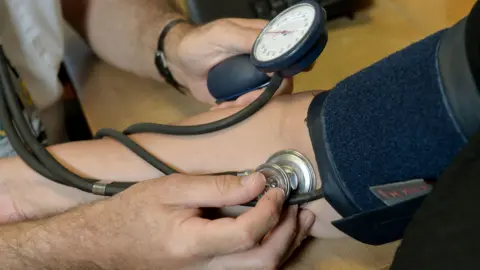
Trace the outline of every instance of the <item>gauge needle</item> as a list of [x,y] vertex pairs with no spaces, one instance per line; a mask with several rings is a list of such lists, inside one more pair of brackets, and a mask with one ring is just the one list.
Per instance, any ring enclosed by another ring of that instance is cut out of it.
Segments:
[[268,34],[279,34],[286,35],[290,33],[292,33],[295,31],[290,31],[285,30],[281,31],[269,31],[265,33]]

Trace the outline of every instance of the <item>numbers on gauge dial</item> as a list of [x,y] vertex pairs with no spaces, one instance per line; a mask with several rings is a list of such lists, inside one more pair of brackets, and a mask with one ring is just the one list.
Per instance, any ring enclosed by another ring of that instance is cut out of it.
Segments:
[[258,38],[254,50],[254,56],[257,60],[265,62],[278,58],[288,52],[298,44],[304,37],[312,26],[315,16],[315,10],[313,6],[306,4],[301,4],[292,8],[284,13],[278,16],[267,25]]

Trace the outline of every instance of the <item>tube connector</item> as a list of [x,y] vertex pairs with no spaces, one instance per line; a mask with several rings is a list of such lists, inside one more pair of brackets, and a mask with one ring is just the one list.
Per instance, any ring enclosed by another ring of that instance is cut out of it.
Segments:
[[106,188],[108,184],[109,183],[97,182],[93,185],[91,193],[95,195],[105,196],[106,192]]

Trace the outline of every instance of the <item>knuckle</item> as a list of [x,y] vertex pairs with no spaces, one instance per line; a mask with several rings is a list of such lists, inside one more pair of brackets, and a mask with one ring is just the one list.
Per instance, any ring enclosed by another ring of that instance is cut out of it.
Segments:
[[218,192],[221,196],[228,194],[236,180],[236,178],[232,176],[222,175],[217,177],[216,176],[214,183],[215,183],[215,187]]
[[174,194],[178,194],[175,192],[181,192],[182,190],[182,183],[185,179],[185,176],[183,176],[179,174],[173,174],[164,177],[159,181],[158,182],[158,189],[160,189],[164,191],[163,193]]
[[180,259],[185,259],[189,258],[191,254],[190,255],[189,248],[184,243],[176,242],[172,243],[168,246],[168,251],[169,255],[173,258]]
[[161,181],[161,185],[165,187],[171,187],[176,185],[177,184],[179,183],[177,182],[182,180],[182,177],[180,176],[182,175],[174,173],[176,174],[173,174],[163,177]]
[[196,254],[194,253],[195,249],[196,243],[190,239],[186,239],[184,235],[179,231],[174,232],[169,236],[167,236],[167,241],[165,241],[164,249],[166,254],[171,258],[178,260],[183,260],[192,258]]
[[222,18],[216,21],[218,22],[216,24],[219,26],[224,26],[229,25],[231,24],[231,20],[227,18]]
[[242,249],[246,250],[252,248],[256,245],[256,241],[254,238],[252,231],[248,229],[243,229],[243,230],[239,232],[240,244],[242,248]]
[[232,23],[230,19],[226,18],[221,18],[223,19],[218,19],[217,22],[216,20],[212,26],[212,30],[216,32],[222,32],[231,27],[232,25]]

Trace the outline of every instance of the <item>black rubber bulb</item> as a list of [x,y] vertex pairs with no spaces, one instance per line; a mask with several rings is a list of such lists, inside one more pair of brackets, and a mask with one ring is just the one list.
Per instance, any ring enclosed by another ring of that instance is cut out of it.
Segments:
[[208,88],[211,94],[218,102],[231,101],[236,99],[240,96],[249,92],[266,87],[270,81],[270,77],[256,68],[250,60],[250,54],[243,54],[228,58],[211,69],[208,74],[207,83]]

